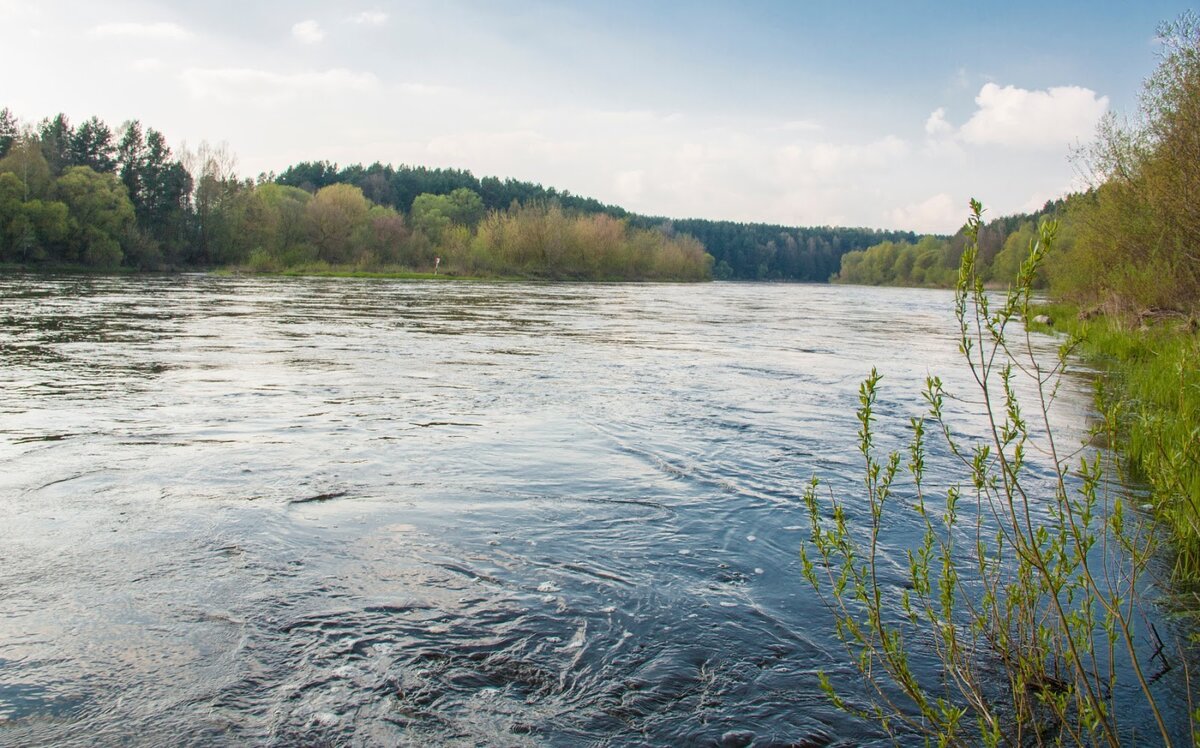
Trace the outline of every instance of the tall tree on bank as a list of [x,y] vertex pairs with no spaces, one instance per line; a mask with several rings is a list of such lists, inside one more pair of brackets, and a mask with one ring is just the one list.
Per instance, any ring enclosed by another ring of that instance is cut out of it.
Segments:
[[100,173],[113,173],[116,168],[116,147],[111,130],[99,118],[93,117],[75,128],[69,139],[67,149],[67,162],[73,166],[86,166]]
[[19,124],[14,114],[7,107],[0,109],[0,159],[4,158],[12,147],[20,133]]
[[1052,288],[1086,306],[1101,307],[1115,315],[1135,314],[1148,309],[1167,309],[1189,314],[1200,308],[1200,170],[1200,17],[1190,12],[1159,28],[1160,65],[1146,84],[1141,101],[1141,121],[1127,126],[1112,116],[1102,123],[1097,142],[1089,155],[1098,185],[1092,197],[1081,202],[1072,217],[1079,230],[1075,248],[1052,264]]
[[133,206],[118,179],[113,174],[100,174],[85,166],[69,167],[57,181],[55,188],[56,195],[68,208],[70,221],[67,238],[67,253],[64,259],[98,268],[110,269],[118,266],[123,258],[121,241],[136,220]]
[[66,114],[60,113],[52,118],[47,118],[40,123],[38,130],[39,139],[43,154],[53,176],[57,177],[62,174],[64,169],[70,165],[70,149],[73,132]]

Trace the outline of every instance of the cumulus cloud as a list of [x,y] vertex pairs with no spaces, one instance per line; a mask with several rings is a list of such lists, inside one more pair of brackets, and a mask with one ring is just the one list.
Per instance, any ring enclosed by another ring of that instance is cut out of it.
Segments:
[[924,127],[926,134],[931,137],[938,137],[950,134],[954,129],[952,125],[946,120],[944,108],[939,108],[932,112],[926,121]]
[[371,11],[364,11],[347,18],[347,22],[359,25],[380,26],[386,23],[389,17],[387,13],[376,10]]
[[117,22],[98,25],[90,30],[89,35],[98,38],[134,38],[169,41],[180,41],[193,37],[191,32],[177,24],[169,22],[144,23],[132,22]]
[[162,61],[156,58],[144,58],[133,61],[129,67],[136,72],[143,73],[152,72],[161,68],[163,64]]
[[957,201],[946,193],[938,193],[918,203],[913,203],[889,211],[887,216],[892,226],[899,229],[911,230],[921,233],[940,233],[948,231],[962,223],[966,214],[966,201]]
[[298,22],[292,26],[292,36],[301,43],[310,44],[315,44],[320,42],[325,38],[325,33],[317,21],[311,19]]
[[987,82],[975,99],[978,109],[960,130],[960,136],[968,143],[984,145],[1000,145],[1019,148],[1059,147],[1092,135],[1097,123],[1108,107],[1109,99],[1083,87],[1070,86],[1031,91],[1013,86],[1002,86]]
[[398,90],[403,93],[415,96],[436,96],[456,93],[456,89],[448,86],[415,82],[405,82],[398,85]]
[[312,94],[363,93],[378,88],[378,80],[371,73],[360,73],[338,68],[320,72],[285,73],[243,68],[189,68],[180,75],[189,92],[196,98],[245,99],[267,105]]
[[884,167],[901,159],[909,153],[909,145],[897,136],[890,135],[864,144],[853,144],[824,142],[808,145],[794,145],[783,148],[782,157],[793,166],[800,167],[817,175],[829,175],[850,170],[873,169]]

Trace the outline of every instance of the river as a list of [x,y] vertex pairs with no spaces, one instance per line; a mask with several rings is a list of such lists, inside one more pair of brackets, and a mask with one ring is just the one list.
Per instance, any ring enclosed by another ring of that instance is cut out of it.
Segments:
[[[829,621],[799,572],[798,550],[808,535],[800,494],[814,472],[844,499],[862,494],[855,417],[858,384],[874,364],[885,375],[879,409],[882,442],[900,447],[927,373],[941,374],[950,390],[969,390],[958,356],[950,292],[772,284],[626,285],[402,282],[338,279],[196,277],[3,277],[0,289],[0,744],[293,745],[857,744],[877,737],[832,708],[816,687],[818,670],[847,678]],[[1065,439],[1079,440],[1092,403],[1083,377],[1068,380],[1060,401]],[[964,433],[983,428],[962,410]]]

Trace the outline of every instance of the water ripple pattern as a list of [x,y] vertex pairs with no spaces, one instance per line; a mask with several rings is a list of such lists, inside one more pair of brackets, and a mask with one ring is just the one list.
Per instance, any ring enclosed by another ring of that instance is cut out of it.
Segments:
[[[926,374],[939,373],[965,393],[947,292],[763,284],[579,285],[224,278],[203,276],[129,278],[8,276],[0,285],[0,744],[269,745],[853,745],[877,739],[832,710],[816,689],[816,672],[840,667],[829,621],[800,577],[797,550],[807,533],[799,496],[814,472],[845,497],[860,490],[854,414],[858,384],[874,364],[884,373],[882,442],[899,447]],[[1088,386],[1077,381],[1062,394],[1082,427]]]

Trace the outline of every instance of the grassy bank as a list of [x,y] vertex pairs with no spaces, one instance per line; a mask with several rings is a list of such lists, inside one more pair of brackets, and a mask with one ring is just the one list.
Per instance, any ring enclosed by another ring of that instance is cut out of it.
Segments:
[[1052,319],[1052,329],[1080,339],[1080,352],[1106,373],[1097,391],[1101,407],[1117,416],[1119,449],[1131,477],[1146,482],[1151,488],[1155,511],[1174,536],[1176,555],[1175,572],[1179,582],[1200,583],[1200,340],[1193,320],[1175,318],[1144,320],[1124,320],[1101,316],[1082,319],[1077,308],[1064,304],[1048,304],[1038,310]]

